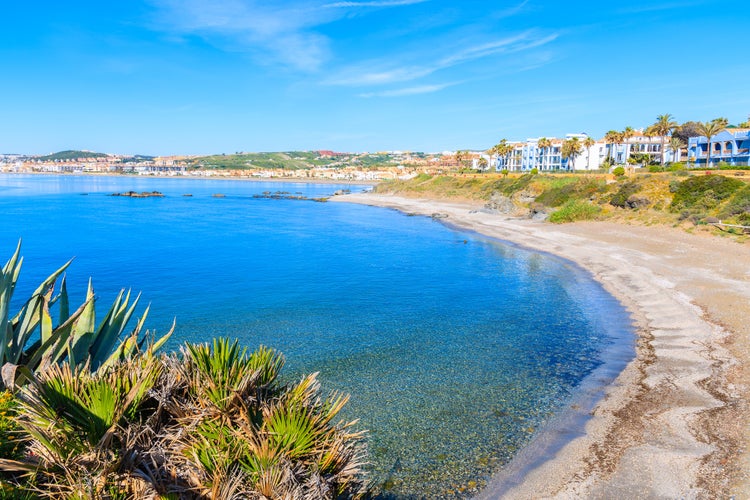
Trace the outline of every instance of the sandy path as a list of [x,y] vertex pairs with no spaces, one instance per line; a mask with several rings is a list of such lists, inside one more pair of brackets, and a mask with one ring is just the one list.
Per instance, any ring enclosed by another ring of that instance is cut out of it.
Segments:
[[447,214],[446,223],[569,258],[586,269],[631,311],[639,330],[637,356],[606,391],[606,397],[597,404],[582,436],[574,438],[551,459],[522,474],[532,457],[521,457],[493,479],[481,496],[485,498],[682,498],[750,497],[750,462],[747,451],[748,393],[750,341],[750,246],[717,237],[691,235],[673,228],[633,226],[602,222],[558,225],[527,220],[511,220],[503,216],[476,211],[480,207],[465,204],[370,194],[339,196],[332,200],[390,207],[412,214]]

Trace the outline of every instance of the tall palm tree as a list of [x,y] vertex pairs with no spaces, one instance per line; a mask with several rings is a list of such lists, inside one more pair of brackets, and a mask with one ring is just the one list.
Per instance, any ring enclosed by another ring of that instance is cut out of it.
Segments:
[[561,153],[563,157],[568,159],[568,169],[573,171],[574,167],[575,158],[581,154],[582,149],[582,145],[578,138],[574,137],[573,138],[563,141]]
[[468,154],[468,151],[461,150],[457,150],[454,155],[455,160],[458,165],[459,170],[462,166],[463,161],[467,158]]
[[590,165],[591,149],[594,145],[596,142],[593,138],[589,137],[586,137],[583,142],[583,146],[586,148],[587,152],[587,170],[590,170]]
[[709,167],[711,163],[712,137],[722,131],[726,126],[718,119],[709,122],[705,122],[699,123],[698,131],[707,138],[707,157],[706,166]]
[[503,163],[504,168],[508,168],[508,157],[512,151],[513,151],[514,147],[508,143],[506,139],[502,139],[500,142],[488,150],[488,153],[492,156],[496,156],[499,158],[503,158],[504,162]]
[[678,163],[680,160],[680,150],[686,146],[685,142],[678,137],[672,136],[670,138],[669,145],[670,149],[674,152],[674,156],[673,161]]
[[629,156],[629,152],[628,141],[635,135],[635,131],[631,126],[626,126],[624,130],[621,133],[622,144],[625,144],[625,154],[623,160],[626,163]]
[[609,157],[610,161],[614,162],[614,146],[621,141],[621,133],[615,130],[610,130],[605,134],[604,138],[606,143],[610,144],[609,153]]
[[[546,157],[548,161],[549,148],[553,145],[552,144],[551,140],[545,137],[539,139],[537,144],[540,149],[542,153],[541,170],[544,170],[545,162]],[[546,162],[549,163],[549,161]]]
[[657,115],[656,122],[651,127],[653,131],[661,137],[661,165],[664,166],[665,162],[665,144],[666,138],[678,124],[671,118],[673,118],[671,114]]

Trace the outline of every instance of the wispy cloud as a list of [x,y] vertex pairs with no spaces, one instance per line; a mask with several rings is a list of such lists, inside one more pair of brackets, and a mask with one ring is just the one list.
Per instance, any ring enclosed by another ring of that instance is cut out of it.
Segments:
[[[328,85],[355,86],[380,85],[411,81],[428,76],[436,72],[461,64],[500,54],[516,53],[545,45],[557,39],[557,34],[541,36],[532,32],[527,32],[517,35],[463,48],[440,58],[428,65],[408,65],[396,66],[370,61],[347,69],[323,82]],[[373,67],[380,67],[376,70],[372,70]]]
[[433,93],[458,84],[460,82],[449,83],[417,86],[398,89],[375,92],[371,92],[359,94],[359,96],[364,98],[381,97],[399,97]]
[[690,6],[700,5],[706,3],[706,0],[694,0],[696,1],[676,2],[670,2],[654,3],[643,5],[629,5],[618,10],[617,12],[621,14],[635,14],[670,10],[679,9],[683,9]]
[[342,1],[325,4],[321,7],[326,8],[349,8],[372,7],[378,8],[379,7],[388,7],[409,5],[427,2],[428,0],[383,0],[379,1],[375,0],[376,1]]
[[426,2],[430,0],[393,0],[345,1],[322,3],[318,0],[298,0],[283,2],[264,2],[257,0],[213,0],[209,2],[202,0],[149,0],[157,9],[157,27],[174,35],[197,35],[226,50],[251,52],[266,60],[280,63],[291,68],[308,71],[317,70],[330,56],[330,40],[316,29],[322,25],[347,16],[350,11],[362,8],[390,8]]

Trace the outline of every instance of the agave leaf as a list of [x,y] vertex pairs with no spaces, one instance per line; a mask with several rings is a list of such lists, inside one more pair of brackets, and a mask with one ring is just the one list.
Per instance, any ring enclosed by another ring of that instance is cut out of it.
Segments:
[[[88,355],[95,329],[95,297],[91,279],[89,279],[85,307],[77,321],[72,326],[72,349],[69,349],[69,356],[77,360],[82,361],[86,359]],[[72,366],[76,365],[71,360]]]
[[[34,353],[27,363],[29,367],[35,370],[39,368],[43,369],[54,363],[59,361],[69,349],[70,344],[69,340],[72,333],[72,326],[88,307],[90,302],[94,299],[91,299],[80,306],[63,324],[58,326],[46,341],[33,351]],[[75,367],[75,362],[70,364]]]
[[25,304],[14,319],[11,325],[12,332],[8,348],[6,352],[6,359],[11,362],[18,363],[23,355],[24,348],[40,322],[43,308],[43,297],[39,295],[34,295]]
[[50,302],[52,298],[53,289],[50,289],[43,297],[40,306],[40,323],[41,339],[43,343],[49,339],[53,332],[52,318],[49,309]]
[[12,339],[13,332],[9,312],[10,303],[20,271],[23,259],[20,256],[21,241],[19,240],[17,247],[14,253],[4,266],[0,275],[0,364],[5,360],[5,352]]
[[130,290],[122,300],[122,292],[118,296],[109,313],[100,326],[93,344],[90,349],[90,353],[92,361],[92,367],[95,369],[102,365],[113,350],[117,341],[127,325],[140,298],[140,294],[135,298],[131,306],[128,309],[128,303],[130,299]]
[[169,331],[159,339],[155,341],[149,346],[149,350],[153,352],[157,351],[166,343],[173,333],[175,329],[176,325],[176,319],[175,319]]
[[60,293],[58,297],[59,305],[59,324],[66,322],[70,315],[69,300],[67,290],[67,281],[65,276],[63,276],[60,286]]

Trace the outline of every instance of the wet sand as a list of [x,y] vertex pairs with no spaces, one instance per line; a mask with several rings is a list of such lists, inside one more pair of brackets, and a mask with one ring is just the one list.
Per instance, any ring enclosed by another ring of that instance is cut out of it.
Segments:
[[475,204],[409,198],[365,193],[333,197],[332,201],[348,202],[393,208],[406,213],[427,215],[440,214],[442,222],[570,259],[588,271],[631,311],[638,334],[636,356],[606,389],[585,425],[585,433],[572,438],[541,463],[533,454],[544,445],[536,442],[492,479],[480,498],[689,498],[750,497],[750,457],[748,450],[750,355],[750,246],[716,236],[699,236],[665,226],[635,226],[604,222],[589,222],[559,225],[484,212]]

